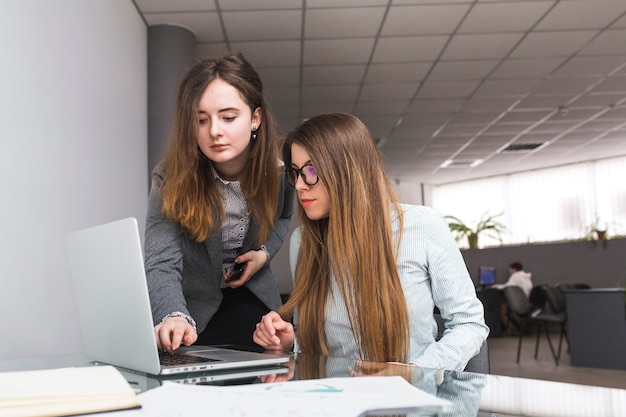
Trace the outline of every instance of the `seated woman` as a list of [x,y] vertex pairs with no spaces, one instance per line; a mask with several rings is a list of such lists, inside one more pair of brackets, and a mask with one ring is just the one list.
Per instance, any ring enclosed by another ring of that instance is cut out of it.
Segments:
[[[291,297],[279,311],[267,313],[256,327],[254,341],[267,349],[295,349],[303,352],[383,362],[410,363],[429,368],[461,370],[480,349],[489,331],[484,322],[483,306],[476,296],[474,286],[460,252],[444,218],[429,207],[401,204],[385,171],[383,158],[366,126],[357,117],[341,113],[328,113],[311,118],[289,134],[283,147],[283,157],[298,197],[299,227],[292,236],[290,251],[295,282]],[[437,326],[433,313],[435,305],[439,308],[446,327],[442,338],[436,342]]]

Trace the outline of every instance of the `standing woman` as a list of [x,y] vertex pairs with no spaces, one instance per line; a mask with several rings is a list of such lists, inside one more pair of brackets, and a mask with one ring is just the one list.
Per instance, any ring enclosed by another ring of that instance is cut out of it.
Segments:
[[[251,336],[255,325],[264,314],[281,306],[278,284],[267,263],[281,246],[293,212],[293,188],[286,182],[284,166],[279,159],[279,144],[274,120],[263,95],[263,88],[259,75],[241,54],[230,54],[220,58],[208,58],[200,61],[189,70],[179,86],[174,115],[170,145],[165,157],[154,169],[148,208],[145,241],[145,264],[158,348],[172,352],[182,344],[232,344],[255,347]],[[242,270],[240,276],[232,271]]]
[[[283,157],[298,196],[299,228],[294,231],[290,249],[293,270],[295,264],[294,289],[287,303],[277,312],[269,312],[256,327],[254,341],[265,348],[289,349],[293,347],[300,352],[385,362],[413,363],[426,368],[461,370],[480,349],[488,334],[482,305],[476,296],[474,286],[455,241],[444,218],[429,207],[401,204],[386,174],[382,156],[366,126],[357,117],[341,113],[328,113],[311,118],[289,134],[283,148]],[[435,306],[439,308],[446,327],[442,338],[436,342],[437,326],[433,313]]]

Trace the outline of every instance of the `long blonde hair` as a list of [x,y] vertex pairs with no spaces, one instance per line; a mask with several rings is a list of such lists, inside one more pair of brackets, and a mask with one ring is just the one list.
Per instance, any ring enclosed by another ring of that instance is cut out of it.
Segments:
[[302,207],[298,205],[298,215],[301,232],[301,242],[297,259],[294,289],[288,301],[279,312],[284,318],[290,319],[297,308],[297,337],[303,352],[328,354],[324,328],[325,303],[331,287],[331,275],[335,278],[348,311],[349,319],[362,359],[377,361],[390,361],[407,362],[409,334],[408,311],[397,267],[397,249],[392,232],[392,221],[397,215],[402,231],[402,212],[399,199],[386,173],[383,158],[366,126],[354,116],[342,113],[328,113],[311,118],[289,133],[283,146],[283,156],[287,167],[291,167],[291,145],[297,144],[306,150],[329,196],[330,209],[328,218],[314,221],[308,219]]
[[212,176],[211,163],[199,149],[197,140],[198,130],[197,112],[200,98],[209,84],[219,78],[236,88],[253,113],[258,107],[261,112],[261,122],[256,134],[256,139],[251,140],[249,162],[241,183],[251,215],[260,225],[258,245],[266,241],[274,225],[274,215],[277,204],[281,178],[281,170],[278,163],[280,146],[274,119],[264,98],[262,82],[257,72],[241,54],[230,54],[220,58],[212,57],[201,60],[190,69],[180,84],[174,114],[170,145],[162,164],[165,179],[160,189],[165,216],[179,222],[189,236],[199,242],[205,240],[209,234],[215,233],[223,223],[224,213],[221,197]]

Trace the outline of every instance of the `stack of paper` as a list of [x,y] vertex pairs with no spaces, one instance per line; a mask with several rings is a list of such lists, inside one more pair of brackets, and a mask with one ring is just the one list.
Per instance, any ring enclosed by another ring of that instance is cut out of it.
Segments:
[[162,417],[175,415],[180,417],[213,415],[223,417],[316,417],[331,416],[354,417],[373,412],[409,413],[414,411],[427,412],[437,415],[449,409],[451,403],[420,390],[399,376],[381,377],[372,377],[316,379],[264,384],[254,384],[238,386],[212,386],[186,385],[167,383],[160,387],[143,393],[138,396],[142,405],[142,410],[118,413],[123,417],[140,416]]
[[134,391],[123,376],[112,366],[93,366],[87,367],[0,373],[0,417],[39,416],[59,416],[136,408],[140,406]]

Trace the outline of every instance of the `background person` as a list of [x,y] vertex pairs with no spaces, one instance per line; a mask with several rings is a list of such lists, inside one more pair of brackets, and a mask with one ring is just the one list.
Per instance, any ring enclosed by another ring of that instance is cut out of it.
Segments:
[[508,286],[519,286],[523,290],[527,297],[529,297],[533,287],[533,283],[531,278],[532,274],[523,270],[523,265],[519,262],[514,262],[509,265],[509,272],[510,276],[507,282],[503,284],[494,284],[493,287],[498,289],[502,289]]
[[[267,263],[279,249],[288,230],[293,210],[293,189],[285,179],[284,166],[279,159],[279,142],[273,118],[263,95],[263,87],[259,75],[241,54],[231,54],[220,58],[206,58],[192,67],[181,82],[176,101],[170,145],[164,160],[154,168],[148,208],[145,241],[145,263],[158,347],[171,352],[183,344],[230,344],[254,346],[251,335],[255,325],[264,314],[282,306],[277,283]],[[241,275],[230,282],[235,265],[243,267]]]
[[[254,333],[254,341],[267,349],[295,349],[303,352],[382,362],[412,363],[429,368],[462,370],[470,359],[478,352],[488,334],[482,305],[476,296],[474,286],[455,241],[444,218],[431,208],[401,204],[386,174],[383,159],[369,131],[358,118],[345,113],[328,113],[311,118],[289,134],[283,149],[285,162],[298,196],[299,227],[292,236],[290,254],[295,280],[294,289],[288,301],[279,311],[266,314]],[[439,308],[446,327],[443,337],[436,343],[437,327],[433,314],[435,305]],[[290,323],[292,316],[297,329]]]

